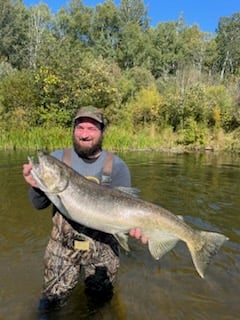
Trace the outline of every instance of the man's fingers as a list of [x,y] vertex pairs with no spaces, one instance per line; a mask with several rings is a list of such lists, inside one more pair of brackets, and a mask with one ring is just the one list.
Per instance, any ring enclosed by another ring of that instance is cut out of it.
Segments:
[[136,228],[135,231],[135,238],[140,239],[141,235],[141,230],[138,228]]
[[140,239],[143,244],[146,244],[148,242],[148,238],[146,236],[142,235],[141,229],[139,228],[134,228],[136,229],[131,229],[129,232],[130,236],[134,237],[139,240]]

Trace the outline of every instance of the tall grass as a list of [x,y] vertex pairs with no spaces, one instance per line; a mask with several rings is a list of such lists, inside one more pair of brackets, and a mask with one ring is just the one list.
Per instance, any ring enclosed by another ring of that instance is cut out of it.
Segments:
[[15,150],[15,149],[38,150],[38,149],[45,150],[50,150],[63,147],[63,146],[67,146],[71,145],[72,129],[54,128],[42,128],[38,127],[40,128],[35,128],[27,130],[12,129],[12,130],[8,132],[2,131],[0,137],[0,147],[3,149],[11,149]]
[[[143,128],[137,131],[130,128],[111,126],[106,130],[104,142],[104,148],[108,150],[126,151],[137,150],[153,150],[176,149],[180,151],[185,150],[203,150],[206,148],[211,149],[214,151],[227,151],[240,152],[240,130],[238,129],[230,134],[223,133],[223,130],[208,131],[204,138],[205,144],[201,145],[197,142],[192,144],[187,145],[178,142],[182,140],[179,133],[173,132],[171,128],[165,128],[160,131],[156,128],[154,126]],[[18,150],[44,150],[48,151],[60,148],[67,147],[72,145],[72,128],[57,128],[59,127],[45,128],[34,128],[27,130],[16,129],[8,131],[0,131],[0,148],[3,149]]]
[[137,130],[133,130],[125,128],[121,128],[113,126],[107,130],[106,135],[104,142],[104,147],[109,150],[109,149],[122,151],[131,150],[157,150],[167,148],[177,148],[177,136],[173,134],[172,129],[168,128],[164,129],[159,133],[157,128],[153,126]]

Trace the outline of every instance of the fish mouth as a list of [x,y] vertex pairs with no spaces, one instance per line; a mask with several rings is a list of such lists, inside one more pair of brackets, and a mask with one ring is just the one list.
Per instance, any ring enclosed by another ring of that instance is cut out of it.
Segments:
[[[32,166],[31,173],[32,176],[37,183],[39,187],[43,192],[47,193],[48,191],[43,182],[42,181],[41,177],[43,170],[43,169],[40,163],[36,163],[33,156],[29,156],[28,158],[29,162]],[[40,162],[40,157],[39,160]]]
[[48,154],[40,150],[38,150],[37,153],[37,158],[38,162],[35,161],[33,155],[32,157],[28,157],[29,162],[32,166],[34,172],[40,177],[44,170],[44,163],[43,158]]
[[41,168],[40,164],[35,162],[34,159],[34,157],[32,156],[28,156],[29,165],[30,163],[32,166],[31,173],[34,179],[36,180],[36,176],[37,177],[41,176]]
[[47,155],[47,153],[40,150],[37,151],[37,157],[40,164],[41,162],[42,158]]
[[37,154],[38,158],[38,162],[36,162],[34,156],[28,156],[29,165],[30,163],[32,166],[31,173],[34,179],[39,183],[40,180],[41,182],[41,178],[43,171],[43,166],[41,164],[41,155],[43,155],[42,151],[40,155],[40,153]]
[[35,162],[34,156],[28,156],[28,161],[30,165],[31,163],[32,167],[32,168],[39,167],[39,164]]
[[45,153],[42,151],[38,150],[37,153],[38,164],[35,160],[35,157],[33,156],[28,156],[28,160],[31,165],[34,166],[39,166],[41,162],[42,157],[46,154],[47,153]]

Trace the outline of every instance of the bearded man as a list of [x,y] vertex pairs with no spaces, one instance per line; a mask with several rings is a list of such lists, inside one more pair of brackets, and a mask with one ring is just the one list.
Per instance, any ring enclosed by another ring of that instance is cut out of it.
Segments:
[[[109,234],[88,228],[66,218],[53,205],[53,214],[52,216],[53,226],[49,241],[45,252],[44,261],[44,282],[41,300],[40,298],[39,309],[44,311],[61,306],[66,302],[66,299],[78,283],[81,276],[84,279],[86,295],[96,303],[104,302],[112,298],[113,292],[113,284],[116,278],[120,263],[119,258],[119,247],[115,238]],[[99,109],[92,106],[87,106],[79,109],[73,121],[73,134],[72,136],[73,144],[72,148],[59,149],[51,153],[55,157],[70,166],[76,171],[87,178],[96,183],[112,187],[131,187],[131,178],[129,170],[125,162],[117,156],[102,149],[102,145],[106,124],[103,113]],[[36,209],[43,209],[51,205],[51,201],[47,197],[44,192],[39,189],[37,184],[31,174],[31,164],[23,164],[23,175],[26,182],[31,186],[29,190],[29,197],[32,204]],[[138,239],[140,238],[144,244],[147,240],[141,237],[141,232],[139,229],[131,229],[130,235]]]

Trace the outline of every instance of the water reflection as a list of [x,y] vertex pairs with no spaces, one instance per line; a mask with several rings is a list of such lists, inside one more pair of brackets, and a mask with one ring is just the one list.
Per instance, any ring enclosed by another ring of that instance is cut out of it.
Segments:
[[[179,243],[176,248],[157,262],[151,257],[146,247],[141,245],[136,241],[130,239],[131,253],[121,253],[121,268],[113,299],[110,304],[99,310],[90,310],[87,305],[82,285],[77,287],[66,306],[60,311],[48,315],[48,319],[185,319],[238,319],[240,310],[239,301],[240,259],[240,218],[239,214],[240,202],[240,165],[238,156],[207,154],[181,154],[144,153],[121,153],[131,169],[134,185],[140,189],[142,198],[167,208],[176,214],[183,215],[185,220],[196,228],[222,232],[230,238],[209,268],[205,279],[201,279],[197,274],[192,264],[190,255],[184,243]],[[38,211],[32,208],[27,198],[27,188],[21,176],[21,168],[27,157],[25,152],[0,152],[0,171],[1,175],[0,194],[0,238],[1,242],[0,253],[0,271],[1,275],[0,296],[0,319],[38,319],[36,308],[42,284],[42,258],[51,228],[50,210]]]

